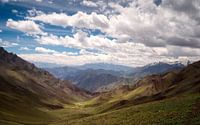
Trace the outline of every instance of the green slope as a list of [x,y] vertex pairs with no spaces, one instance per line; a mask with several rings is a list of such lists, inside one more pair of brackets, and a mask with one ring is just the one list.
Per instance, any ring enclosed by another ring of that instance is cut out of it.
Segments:
[[[159,101],[156,101],[138,105],[128,107],[117,110],[113,110],[103,113],[101,113],[91,114],[95,112],[92,110],[90,110],[90,114],[77,113],[74,117],[70,119],[64,118],[60,121],[57,121],[50,125],[154,125],[181,125],[185,124],[190,125],[190,124],[194,125],[198,125],[200,122],[200,104],[199,106],[200,98],[200,94],[185,94],[187,95],[182,95]],[[195,112],[194,113],[194,108],[199,110]],[[80,110],[78,111],[82,110],[84,109],[78,109]],[[195,105],[198,104],[198,107]]]

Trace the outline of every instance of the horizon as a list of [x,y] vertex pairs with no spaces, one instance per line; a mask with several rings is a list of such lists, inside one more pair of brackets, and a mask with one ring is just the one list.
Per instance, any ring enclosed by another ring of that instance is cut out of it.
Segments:
[[22,58],[35,64],[40,63],[47,64],[69,66],[69,65],[78,66],[88,64],[104,63],[134,67],[138,67],[143,66],[157,62],[164,62],[166,63],[180,61],[180,62],[200,60],[200,37],[199,33],[200,25],[200,4],[195,0],[189,2],[186,0],[181,1],[165,0],[113,0],[107,1],[103,0],[99,1],[95,0],[90,1],[86,0],[55,1],[53,0],[0,0],[0,13],[1,17],[0,26],[0,46],[4,47],[7,51],[15,53]]

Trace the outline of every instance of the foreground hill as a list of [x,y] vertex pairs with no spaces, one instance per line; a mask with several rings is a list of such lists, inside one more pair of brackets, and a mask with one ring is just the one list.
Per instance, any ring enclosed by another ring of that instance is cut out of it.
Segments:
[[46,118],[49,119],[46,113],[37,108],[52,109],[58,109],[63,108],[64,104],[70,104],[78,101],[82,101],[90,97],[89,93],[83,90],[78,88],[74,85],[67,81],[62,81],[56,78],[46,71],[43,70],[36,67],[32,64],[20,58],[16,54],[9,53],[2,48],[0,48],[0,123],[3,121],[13,121],[17,120],[17,121],[22,123],[28,119],[29,122],[34,121],[35,116],[36,117],[41,120]]

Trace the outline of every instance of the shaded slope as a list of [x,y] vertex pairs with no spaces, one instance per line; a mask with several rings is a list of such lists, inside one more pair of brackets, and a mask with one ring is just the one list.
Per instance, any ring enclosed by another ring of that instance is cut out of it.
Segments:
[[0,123],[10,122],[28,124],[32,122],[38,124],[43,124],[48,121],[48,122],[52,120],[50,115],[42,110],[40,109],[58,109],[63,108],[63,104],[70,104],[79,101],[84,100],[91,96],[90,93],[78,88],[67,81],[62,81],[53,77],[52,75],[45,71],[36,67],[32,64],[20,58],[16,55],[7,52],[2,48],[0,48]]

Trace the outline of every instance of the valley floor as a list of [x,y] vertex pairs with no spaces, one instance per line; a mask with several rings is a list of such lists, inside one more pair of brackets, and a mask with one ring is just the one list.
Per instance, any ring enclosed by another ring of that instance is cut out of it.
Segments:
[[[25,119],[17,119],[22,121],[17,123],[12,121],[18,121],[15,119],[5,119],[0,120],[0,125],[153,125],[151,124],[158,125],[196,125],[200,124],[200,94],[185,94],[174,97],[158,101],[155,101],[138,105],[126,106],[122,108],[118,109],[112,109],[111,103],[107,108],[105,104],[102,108],[102,106],[85,106],[85,102],[77,103],[73,105],[65,105],[65,109],[55,110],[49,110],[39,109],[41,110],[47,114],[40,114],[37,121],[37,118],[31,118],[31,121],[29,116],[21,116]],[[104,111],[104,109],[107,109],[110,108],[110,110]],[[0,116],[3,115],[1,111]],[[14,117],[17,118],[19,117]]]

